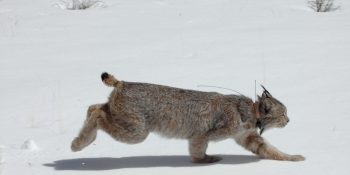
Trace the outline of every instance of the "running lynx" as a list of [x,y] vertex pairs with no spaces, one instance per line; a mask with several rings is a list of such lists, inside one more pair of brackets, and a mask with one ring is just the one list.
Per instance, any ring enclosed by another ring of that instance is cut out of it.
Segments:
[[207,155],[206,151],[209,141],[215,141],[232,138],[240,145],[263,158],[278,160],[301,161],[306,159],[300,155],[290,155],[280,151],[266,142],[261,136],[264,130],[276,127],[284,127],[289,121],[286,107],[279,101],[272,96],[265,88],[261,96],[258,96],[258,100],[254,102],[249,98],[242,95],[225,95],[213,92],[203,92],[176,88],[159,85],[121,81],[117,80],[111,75],[104,73],[100,76],[105,84],[114,88],[107,102],[101,104],[91,105],[88,110],[85,122],[78,136],[72,142],[71,147],[72,151],[79,151],[94,141],[96,137],[98,129],[101,129],[117,140],[125,143],[134,144],[144,141],[150,132],[154,132],[170,138],[174,138],[187,139],[189,143],[189,152],[193,162],[198,163],[212,163],[221,160],[221,157]]

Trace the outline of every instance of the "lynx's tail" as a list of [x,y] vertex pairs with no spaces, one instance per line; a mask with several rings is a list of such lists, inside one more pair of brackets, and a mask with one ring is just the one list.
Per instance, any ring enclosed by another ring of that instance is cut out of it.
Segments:
[[101,78],[104,84],[111,87],[117,87],[117,86],[120,81],[116,79],[113,75],[111,75],[106,72],[105,72],[101,74]]

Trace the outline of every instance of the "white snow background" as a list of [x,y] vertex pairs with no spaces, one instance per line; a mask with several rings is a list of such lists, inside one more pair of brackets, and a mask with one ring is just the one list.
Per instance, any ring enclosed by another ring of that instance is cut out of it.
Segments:
[[[63,1],[49,0],[0,0],[0,175],[32,174],[37,175],[70,174],[78,175],[93,174],[247,174],[318,174],[346,175],[350,173],[350,115],[350,0],[335,0],[341,9],[329,13],[317,13],[308,8],[306,0],[103,0],[104,6],[82,10],[67,10],[61,7]],[[114,141],[105,133],[99,131],[97,141],[79,153],[70,152],[70,142],[77,134],[83,123],[87,107],[91,104],[105,102],[111,89],[101,84],[100,73],[107,70],[121,80],[146,82],[205,91],[215,91],[228,94],[233,92],[220,89],[197,87],[201,84],[221,86],[234,89],[254,98],[254,80],[265,85],[271,93],[286,105],[291,122],[285,128],[270,130],[263,135],[271,144],[288,153],[305,155],[306,162],[285,162],[259,159],[230,140],[209,144],[208,154],[222,155],[224,159],[216,164],[204,165],[191,164],[186,141],[162,138],[157,135],[150,135],[145,142],[135,145],[128,145]]]

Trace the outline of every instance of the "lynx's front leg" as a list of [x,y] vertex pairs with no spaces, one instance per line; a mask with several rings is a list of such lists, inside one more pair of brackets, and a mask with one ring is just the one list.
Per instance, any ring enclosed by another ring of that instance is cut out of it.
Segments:
[[291,155],[284,153],[280,151],[276,148],[269,144],[265,142],[263,138],[255,132],[242,136],[236,140],[238,143],[247,149],[260,156],[263,158],[276,160],[295,161],[302,161],[306,159],[303,156],[299,155]]
[[192,160],[195,163],[213,163],[221,160],[221,158],[216,156],[212,156],[206,155],[206,150],[208,145],[208,141],[206,137],[202,136],[204,137],[195,137],[190,139],[189,142],[189,149]]

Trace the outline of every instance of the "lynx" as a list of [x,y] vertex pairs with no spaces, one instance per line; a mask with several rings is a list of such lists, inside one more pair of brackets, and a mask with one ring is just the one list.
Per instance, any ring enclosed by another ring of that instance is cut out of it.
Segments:
[[71,147],[72,151],[80,151],[91,143],[96,139],[97,130],[101,129],[118,141],[130,144],[135,144],[144,141],[150,132],[154,132],[169,138],[187,139],[189,143],[189,151],[191,158],[194,163],[213,163],[222,159],[217,156],[210,156],[206,154],[206,151],[209,141],[217,141],[229,138],[232,138],[241,146],[263,158],[276,160],[299,161],[306,160],[302,155],[290,155],[282,152],[266,142],[261,135],[266,129],[284,127],[289,121],[286,108],[280,101],[275,98],[262,86],[264,90],[262,94],[255,103],[249,98],[243,95],[225,95],[213,92],[204,92],[177,88],[159,85],[144,83],[121,81],[118,80],[108,73],[103,73],[101,76],[103,82],[108,86],[115,87],[106,103],[92,105],[88,108],[86,120],[78,136],[72,142]]

